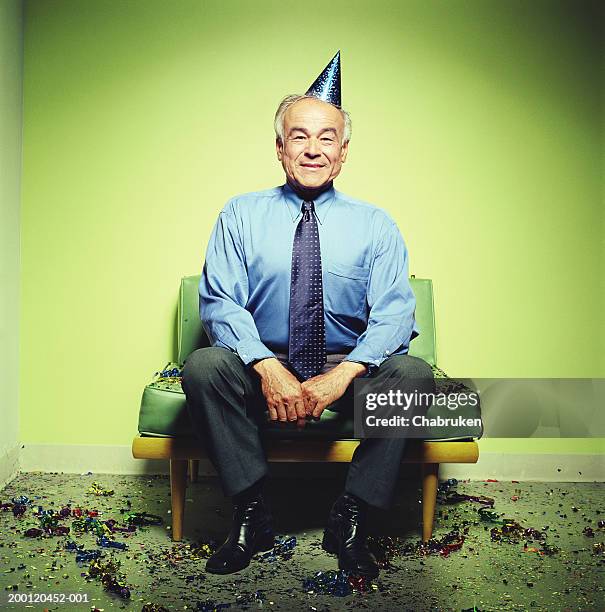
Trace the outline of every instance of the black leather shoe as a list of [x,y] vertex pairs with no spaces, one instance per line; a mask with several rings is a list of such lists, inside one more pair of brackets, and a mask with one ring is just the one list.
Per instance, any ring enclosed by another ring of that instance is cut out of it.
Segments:
[[366,538],[365,527],[367,516],[367,509],[366,505],[347,493],[343,493],[336,501],[331,510],[323,538],[322,546],[327,552],[338,555],[338,564],[340,569],[349,571],[353,574],[375,578],[379,573],[378,565],[375,557],[368,549]]
[[271,549],[274,544],[274,534],[272,526],[272,517],[263,498],[260,494],[256,499],[244,504],[234,506],[231,530],[226,540],[208,560],[206,564],[206,572],[220,574],[230,574],[241,570],[248,566],[253,555],[257,552]]

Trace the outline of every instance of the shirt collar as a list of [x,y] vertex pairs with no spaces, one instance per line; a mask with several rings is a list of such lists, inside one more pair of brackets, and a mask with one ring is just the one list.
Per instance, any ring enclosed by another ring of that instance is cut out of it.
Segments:
[[[335,190],[331,182],[329,187],[313,200],[315,209],[316,216],[319,222],[323,224],[328,211],[335,197]],[[303,200],[296,193],[288,183],[281,186],[282,194],[285,200],[293,222],[295,222],[301,215],[301,211]]]

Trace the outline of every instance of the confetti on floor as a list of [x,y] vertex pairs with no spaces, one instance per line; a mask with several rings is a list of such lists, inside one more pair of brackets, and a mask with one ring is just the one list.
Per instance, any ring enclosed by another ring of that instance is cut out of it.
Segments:
[[[321,549],[321,532],[331,504],[342,487],[342,479],[273,478],[267,492],[279,534],[273,550],[258,554],[246,570],[226,577],[204,573],[205,561],[225,536],[232,512],[215,479],[203,479],[188,486],[184,541],[171,542],[169,482],[167,476],[122,476],[99,474],[28,473],[19,475],[0,492],[0,609],[10,609],[106,611],[115,607],[138,612],[239,610],[350,610],[455,611],[472,610],[593,611],[605,609],[603,571],[605,567],[605,493],[602,485],[593,483],[444,482],[441,486],[433,541],[420,544],[420,496],[416,481],[403,481],[391,512],[375,511],[371,517],[371,543],[382,568],[378,578],[368,582],[339,573],[336,558]],[[69,606],[50,597],[64,595],[78,602]]]

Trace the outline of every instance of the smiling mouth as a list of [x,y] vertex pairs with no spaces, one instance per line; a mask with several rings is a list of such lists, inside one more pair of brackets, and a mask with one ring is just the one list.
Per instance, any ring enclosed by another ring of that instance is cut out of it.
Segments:
[[306,164],[302,164],[303,167],[313,169],[318,169],[323,167],[323,165]]

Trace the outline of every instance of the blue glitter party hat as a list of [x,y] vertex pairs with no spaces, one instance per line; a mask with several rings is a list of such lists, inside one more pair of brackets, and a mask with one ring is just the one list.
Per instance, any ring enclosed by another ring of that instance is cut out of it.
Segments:
[[340,62],[340,49],[322,72],[308,89],[305,95],[310,95],[317,98],[332,104],[340,108],[341,106],[341,85]]

